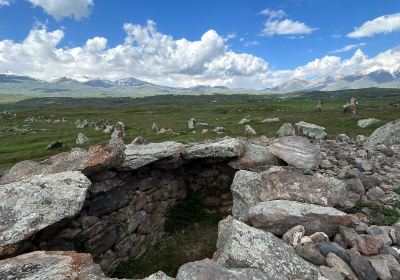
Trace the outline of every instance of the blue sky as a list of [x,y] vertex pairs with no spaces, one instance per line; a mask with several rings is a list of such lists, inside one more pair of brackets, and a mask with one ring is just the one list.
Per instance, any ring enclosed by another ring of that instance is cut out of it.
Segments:
[[[190,1],[178,0],[140,0],[132,1],[112,0],[0,0],[0,71],[31,75],[43,79],[49,79],[64,75],[77,78],[87,76],[114,79],[122,77],[133,76],[149,81],[169,85],[186,86],[204,84],[262,88],[291,79],[312,79],[332,75],[383,68],[393,69],[400,66],[400,1],[392,0],[247,0]],[[92,40],[92,47],[87,46],[88,40]]]

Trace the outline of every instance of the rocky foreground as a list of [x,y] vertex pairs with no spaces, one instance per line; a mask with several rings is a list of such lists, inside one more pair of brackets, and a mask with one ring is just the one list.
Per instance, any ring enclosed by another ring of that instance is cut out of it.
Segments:
[[[186,196],[184,186],[189,183],[192,188],[204,194],[209,208],[229,215],[219,223],[217,249],[213,258],[184,264],[175,279],[353,279],[400,279],[400,207],[400,120],[385,124],[369,137],[359,136],[354,141],[342,134],[331,140],[322,140],[320,128],[311,126],[293,131],[295,135],[272,139],[262,137],[252,140],[229,138],[186,145],[174,142],[148,143],[142,138],[135,139],[133,143],[125,146],[120,139],[124,133],[116,133],[109,146],[94,146],[88,149],[75,148],[70,152],[57,155],[41,163],[26,161],[17,164],[0,178],[0,279],[111,279],[106,277],[119,264],[139,257],[150,243],[164,234],[163,227],[167,207]],[[173,279],[160,272],[145,278],[154,280]]]

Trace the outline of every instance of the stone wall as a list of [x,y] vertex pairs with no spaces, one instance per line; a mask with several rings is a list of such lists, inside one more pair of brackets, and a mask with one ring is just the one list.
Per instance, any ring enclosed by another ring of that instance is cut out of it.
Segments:
[[169,207],[186,196],[186,188],[189,187],[201,194],[208,209],[225,215],[230,214],[232,205],[232,196],[229,189],[236,171],[228,165],[226,161],[211,163],[204,160],[194,160],[172,169],[166,169],[167,165],[159,164],[150,164],[133,171],[120,171],[116,168],[105,170],[92,174],[88,177],[92,183],[82,209],[75,218],[62,221],[37,233],[24,244],[20,253],[41,250],[53,251],[58,250],[83,252],[90,253],[103,270],[109,273],[121,263],[137,258],[145,252],[146,248],[151,242],[160,238],[164,233],[165,216]]

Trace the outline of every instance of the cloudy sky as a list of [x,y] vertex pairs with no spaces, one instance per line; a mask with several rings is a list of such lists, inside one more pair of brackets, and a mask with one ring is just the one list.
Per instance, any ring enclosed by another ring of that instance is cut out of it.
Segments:
[[175,0],[137,0],[133,1],[111,0],[0,0],[0,73],[14,73],[49,80],[63,76],[81,79],[85,77],[112,79],[132,77],[159,84],[172,86],[221,85],[232,87],[265,88],[293,79],[318,79],[328,75],[340,75],[383,68],[390,70],[400,68],[400,0],[205,0],[201,1]]

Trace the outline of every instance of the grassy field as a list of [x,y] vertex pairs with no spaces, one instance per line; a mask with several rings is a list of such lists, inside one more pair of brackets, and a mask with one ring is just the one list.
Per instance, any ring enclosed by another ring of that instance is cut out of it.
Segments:
[[[113,122],[122,121],[127,125],[126,143],[130,143],[136,136],[142,136],[153,142],[171,140],[185,143],[187,142],[219,137],[211,129],[217,126],[225,127],[225,136],[244,136],[244,126],[237,123],[248,114],[252,119],[251,126],[260,134],[275,138],[277,129],[285,122],[294,123],[300,121],[311,122],[325,127],[329,138],[334,138],[337,134],[346,133],[352,138],[359,134],[368,135],[383,123],[400,118],[400,108],[389,104],[400,99],[400,92],[393,90],[371,89],[370,90],[344,91],[325,93],[307,93],[283,95],[216,95],[194,96],[160,96],[141,98],[110,98],[88,99],[60,98],[41,98],[16,101],[8,96],[12,103],[0,102],[0,110],[13,109],[18,114],[16,118],[4,116],[0,120],[0,170],[5,170],[17,162],[28,159],[42,160],[61,151],[69,150],[76,145],[75,140],[78,133],[82,132],[90,138],[90,144],[106,143],[111,135],[90,128],[78,129],[73,125],[76,119],[94,121],[105,119]],[[360,104],[358,117],[342,113],[342,105],[353,95],[358,97]],[[187,121],[194,116],[198,122],[207,122],[212,128],[204,135],[199,130],[195,135],[187,130]],[[27,124],[23,121],[28,117],[40,117],[53,120],[65,118],[69,122],[64,124],[46,123]],[[171,128],[180,135],[170,136],[154,134],[151,130],[152,123],[156,123],[158,127]],[[370,117],[376,117],[383,122],[368,128],[358,128],[357,120]],[[46,145],[57,140],[63,140],[64,148],[53,150],[46,150]],[[316,103],[322,97],[325,102],[324,112],[318,113],[314,111]],[[278,117],[282,121],[275,123],[260,123],[264,118]],[[18,132],[14,128],[30,128],[29,132]]]

